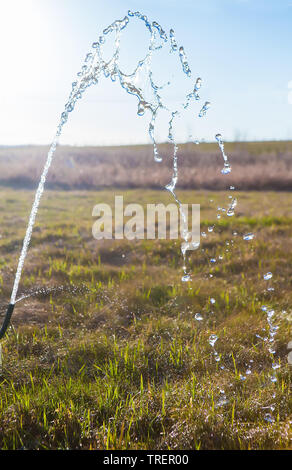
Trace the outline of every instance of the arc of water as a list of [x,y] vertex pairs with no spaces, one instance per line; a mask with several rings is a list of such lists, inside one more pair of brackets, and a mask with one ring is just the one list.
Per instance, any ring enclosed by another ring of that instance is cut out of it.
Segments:
[[26,232],[18,264],[15,278],[9,305],[6,314],[2,327],[0,331],[0,339],[4,336],[9,325],[13,312],[16,300],[17,293],[26,255],[31,238],[32,232],[36,217],[40,201],[42,196],[47,175],[52,162],[53,156],[57,146],[59,135],[59,130],[50,148],[40,181],[36,192],[34,201],[32,207]]
[[[138,12],[130,12],[121,20],[117,20],[104,30],[98,41],[92,43],[92,51],[87,54],[81,70],[77,75],[77,79],[72,85],[72,89],[58,125],[56,134],[49,150],[33,203],[19,259],[10,301],[0,333],[0,339],[4,336],[9,324],[15,305],[19,285],[24,264],[30,242],[35,221],[46,180],[64,125],[68,121],[69,114],[73,111],[78,100],[82,98],[84,91],[93,84],[97,84],[102,73],[106,78],[110,77],[112,81],[119,80],[121,86],[130,94],[138,97],[138,115],[143,115],[145,110],[149,110],[151,115],[149,127],[149,134],[153,143],[154,153],[154,158],[158,163],[162,160],[159,154],[155,138],[155,125],[157,114],[160,109],[168,109],[162,101],[159,90],[163,88],[158,86],[154,83],[151,68],[151,59],[153,53],[160,50],[164,45],[156,45],[157,39],[164,44],[170,41],[172,53],[176,52],[183,71],[188,78],[192,74],[183,47],[178,47],[173,30],[170,30],[169,38],[161,26],[155,21],[151,23],[146,16]],[[136,18],[142,21],[150,33],[150,44],[145,58],[139,61],[134,72],[128,76],[119,69],[119,56],[121,31],[127,27],[130,18]],[[182,211],[182,205],[175,193],[175,189],[178,177],[177,158],[177,146],[172,135],[172,124],[177,111],[171,111],[172,116],[169,126],[169,139],[174,143],[173,164],[173,177],[166,189],[170,191],[179,206],[180,211]],[[114,51],[111,59],[106,62],[102,55],[102,48],[107,36],[111,33],[115,33]],[[152,91],[152,97],[146,99],[143,90],[136,84],[138,75],[143,70],[146,74],[148,83]],[[196,81],[193,93],[187,95],[187,104],[192,98],[199,99],[198,91],[201,86],[201,78]],[[184,235],[185,246],[182,250],[185,265],[185,252],[187,248],[187,234]],[[207,101],[203,108],[203,114],[206,113],[209,103]],[[223,151],[223,142],[220,147]],[[225,155],[222,150],[224,161]]]

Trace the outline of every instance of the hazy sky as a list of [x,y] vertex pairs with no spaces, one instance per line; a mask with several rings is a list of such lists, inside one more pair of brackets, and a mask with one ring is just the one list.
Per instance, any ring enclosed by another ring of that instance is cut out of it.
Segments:
[[[1,115],[0,145],[29,144],[48,144],[54,135],[58,119],[84,56],[106,26],[127,13],[128,9],[139,10],[152,20],[156,20],[167,30],[174,28],[179,43],[184,45],[195,78],[201,76],[204,82],[202,97],[211,101],[212,106],[198,137],[213,140],[215,132],[221,132],[225,139],[292,139],[292,99],[288,100],[290,83],[292,94],[292,0],[162,0],[132,1],[113,0],[109,1],[89,0],[0,0],[0,56],[1,60],[0,111]],[[90,89],[73,113],[62,138],[62,143],[83,145],[140,143],[149,141],[147,134],[147,119],[136,117],[137,100],[108,82]],[[127,57],[138,53],[142,40],[142,33],[127,39],[125,43]],[[187,121],[181,124],[179,140],[188,139],[189,125]]]

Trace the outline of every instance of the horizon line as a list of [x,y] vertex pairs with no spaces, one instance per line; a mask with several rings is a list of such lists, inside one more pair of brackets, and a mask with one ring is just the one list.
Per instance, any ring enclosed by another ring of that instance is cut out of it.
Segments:
[[[58,147],[69,147],[82,148],[95,147],[99,148],[106,147],[127,147],[148,146],[152,147],[154,143],[132,143],[110,144],[69,144],[65,143],[63,144],[58,144]],[[224,143],[257,143],[280,142],[292,142],[292,138],[290,139],[275,139],[256,139],[248,140],[250,139],[242,140],[224,140]],[[28,144],[0,144],[0,149],[7,148],[32,147],[50,147],[52,143],[46,144],[38,144],[30,143]],[[190,144],[195,145],[214,144],[218,145],[216,141],[202,140],[201,142],[197,143],[193,141],[189,141],[177,142],[177,145],[186,145]],[[156,142],[158,146],[159,145],[174,145],[170,142],[166,141]]]

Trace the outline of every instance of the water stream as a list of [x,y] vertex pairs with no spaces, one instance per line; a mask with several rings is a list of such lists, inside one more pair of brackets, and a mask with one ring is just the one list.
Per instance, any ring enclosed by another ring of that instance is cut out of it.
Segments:
[[[178,206],[183,226],[181,250],[183,258],[183,269],[182,282],[188,282],[192,279],[187,264],[187,251],[199,247],[193,245],[188,228],[188,220],[182,203],[178,197],[176,191],[179,175],[179,149],[175,136],[175,128],[177,119],[194,103],[200,100],[200,93],[202,86],[202,77],[194,77],[183,46],[179,45],[172,28],[167,34],[160,24],[155,21],[151,21],[144,15],[139,12],[130,11],[123,19],[115,21],[104,30],[102,35],[94,42],[86,56],[76,79],[72,84],[72,88],[58,123],[56,133],[50,148],[35,196],[30,215],[16,272],[10,303],[14,305],[18,301],[31,295],[27,294],[17,299],[18,289],[34,226],[40,202],[44,189],[47,176],[52,163],[55,152],[64,127],[77,104],[82,98],[88,88],[99,83],[100,79],[105,78],[117,83],[129,94],[134,96],[137,100],[137,116],[149,115],[148,133],[153,144],[154,160],[158,163],[162,161],[155,135],[156,124],[159,113],[163,111],[168,113],[168,140],[172,145],[172,157],[173,164],[171,181],[164,188],[172,195]],[[177,67],[187,78],[190,84],[189,89],[180,105],[175,106],[164,97],[163,90],[169,86],[169,82],[163,85],[159,84],[154,76],[152,68],[153,55],[160,54],[165,47],[177,61]],[[148,48],[145,54],[137,63],[133,72],[126,74],[120,67],[120,51],[122,34],[127,28],[130,21],[138,21],[149,32],[149,41]],[[274,355],[274,338],[277,328],[273,321],[274,311],[267,307],[263,306],[267,319],[269,331],[266,341],[269,346],[270,355]],[[231,166],[225,151],[222,135],[218,133],[215,137],[223,158],[222,174],[227,176],[231,171]],[[217,220],[225,213],[229,217],[234,217],[238,199],[232,195],[226,208],[217,207]],[[217,335],[211,334],[208,339],[216,363],[220,363],[220,355],[215,348],[215,344],[218,339]],[[204,118],[212,104],[206,100],[194,114],[194,118]],[[109,59],[105,59],[104,49],[108,39],[113,35],[114,43],[112,54]],[[271,381],[276,381],[276,370],[278,366],[273,360]],[[251,242],[254,237],[254,233],[248,233],[242,236],[245,241]],[[221,404],[227,403],[224,391],[221,391]],[[202,323],[203,319],[202,313],[196,313],[196,320]],[[208,227],[208,234],[212,234],[215,225]],[[209,262],[214,265],[218,260],[212,257]],[[251,374],[251,368],[249,364],[245,375]],[[271,273],[267,273],[265,279],[271,279]],[[229,252],[230,241],[226,246],[226,251]],[[216,300],[211,298],[211,304],[215,304]],[[207,233],[201,233],[202,237],[207,237]],[[230,191],[234,191],[234,187],[230,186]],[[37,294],[42,294],[42,290],[38,290]],[[218,258],[223,259],[223,255]]]

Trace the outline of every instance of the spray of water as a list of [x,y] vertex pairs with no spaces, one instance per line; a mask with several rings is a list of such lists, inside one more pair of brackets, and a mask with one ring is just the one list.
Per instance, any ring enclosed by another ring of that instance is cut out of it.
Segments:
[[[202,83],[202,78],[197,78],[191,92],[187,94],[179,109],[171,109],[161,96],[161,92],[169,83],[160,87],[155,83],[151,67],[152,56],[168,45],[171,54],[178,54],[178,65],[180,63],[184,74],[191,79],[191,71],[184,48],[178,46],[173,28],[168,35],[156,21],[150,22],[147,17],[139,12],[130,12],[121,20],[117,20],[105,29],[97,41],[93,43],[90,51],[86,56],[81,68],[77,75],[77,79],[72,84],[72,89],[60,119],[55,137],[50,148],[33,204],[18,264],[11,297],[11,304],[15,304],[21,276],[41,198],[43,193],[48,172],[52,163],[55,151],[64,126],[67,122],[70,114],[75,108],[76,103],[81,99],[84,93],[90,86],[98,84],[99,80],[103,77],[109,78],[114,82],[118,81],[124,90],[138,99],[137,115],[142,116],[147,110],[150,114],[150,119],[148,131],[153,144],[155,162],[161,162],[162,158],[159,153],[155,135],[155,126],[157,117],[160,110],[166,110],[170,114],[168,139],[173,145],[173,174],[171,182],[165,187],[172,195],[178,205],[181,216],[183,227],[182,231],[183,241],[181,248],[184,260],[184,273],[182,280],[188,282],[191,278],[186,266],[186,252],[191,248],[190,235],[188,231],[187,216],[184,211],[181,202],[176,195],[175,190],[178,179],[178,147],[173,136],[173,128],[175,120],[183,110],[187,108],[192,100],[200,100],[199,93]],[[119,65],[121,33],[128,26],[130,19],[140,20],[147,29],[150,35],[149,46],[146,56],[138,62],[134,72],[126,75],[121,69]],[[114,46],[111,58],[106,60],[103,53],[105,43],[110,35],[114,35]],[[224,151],[224,146],[221,135],[216,135],[224,160],[224,168],[231,169]],[[211,104],[207,100],[199,113],[200,118],[205,115]],[[142,85],[138,84],[143,76]]]
[[[150,116],[148,132],[153,144],[154,159],[157,163],[162,161],[155,137],[155,127],[158,115],[162,110],[169,112],[168,131],[168,139],[173,147],[173,169],[171,181],[165,187],[176,201],[181,215],[183,241],[181,247],[184,262],[182,281],[187,282],[191,280],[191,275],[187,267],[186,251],[199,247],[193,245],[188,228],[188,220],[182,204],[176,193],[176,188],[178,180],[178,147],[175,137],[174,128],[177,120],[183,112],[189,108],[193,102],[200,100],[199,92],[202,86],[202,79],[198,77],[184,98],[181,104],[174,109],[163,96],[163,91],[170,83],[160,86],[153,77],[152,64],[153,55],[158,53],[164,48],[168,47],[170,55],[177,56],[178,63],[185,77],[192,81],[192,72],[183,46],[179,46],[172,28],[167,35],[159,23],[149,21],[147,17],[139,12],[130,12],[121,20],[116,20],[104,30],[102,35],[93,44],[84,61],[76,79],[72,84],[72,89],[60,118],[55,136],[51,145],[35,196],[28,223],[18,264],[10,302],[12,306],[17,302],[32,295],[47,294],[47,290],[39,289],[33,294],[23,295],[16,301],[22,272],[40,202],[44,189],[46,180],[63,128],[76,105],[88,88],[99,83],[100,79],[104,77],[118,83],[129,94],[135,96],[138,100],[137,114],[142,117],[147,111]],[[120,45],[122,32],[127,28],[130,20],[141,21],[150,34],[148,49],[145,57],[138,61],[134,71],[129,74],[124,73],[120,66]],[[264,339],[268,344],[271,356],[275,355],[274,340],[277,328],[273,321],[275,311],[263,305],[262,310],[266,312],[269,331],[269,336]],[[226,175],[231,172],[231,166],[225,151],[222,134],[216,134],[215,138],[222,154],[224,165],[221,174]],[[229,195],[230,203],[226,209],[221,207],[217,207],[217,220],[225,213],[229,217],[234,217],[238,199]],[[215,347],[218,337],[214,333],[208,339],[216,364],[220,363],[221,358]],[[112,34],[114,38],[113,52],[109,60],[105,59],[104,48],[107,40]],[[197,115],[200,119],[205,117],[211,105],[210,101],[205,101]],[[228,402],[224,390],[220,390],[220,399],[216,406],[222,406]],[[277,381],[275,371],[280,366],[273,360],[271,382]],[[254,233],[248,233],[242,236],[245,241],[251,242],[254,238]],[[218,260],[214,258],[209,260],[213,266],[224,257],[220,255]],[[202,322],[205,318],[198,312],[195,317],[198,322]],[[209,235],[214,231],[215,225],[207,227]],[[266,273],[265,280],[271,279],[271,273]],[[246,374],[251,374],[251,366],[249,363]],[[226,242],[226,253],[228,250],[231,242]],[[215,304],[216,300],[212,298],[209,303]],[[202,232],[202,237],[206,238],[207,234]],[[192,139],[197,145],[200,141]],[[272,418],[268,412],[267,420]],[[234,187],[230,185],[230,190],[234,191]],[[242,376],[242,381],[247,377]],[[62,285],[59,290],[63,289]]]
[[78,294],[91,293],[87,286],[81,285],[76,286],[71,284],[67,285],[62,285],[51,287],[43,287],[26,292],[22,294],[17,298],[16,303],[20,302],[28,298],[35,297],[45,297],[49,296],[53,294],[57,294],[70,293],[71,295]]
[[10,303],[15,305],[20,280],[31,237],[33,228],[35,221],[40,201],[42,196],[47,175],[52,162],[53,156],[55,152],[62,127],[60,124],[58,131],[50,148],[40,181],[39,185],[36,192],[34,201],[30,215],[28,224],[25,236],[23,243],[22,249],[18,264],[14,283]]

